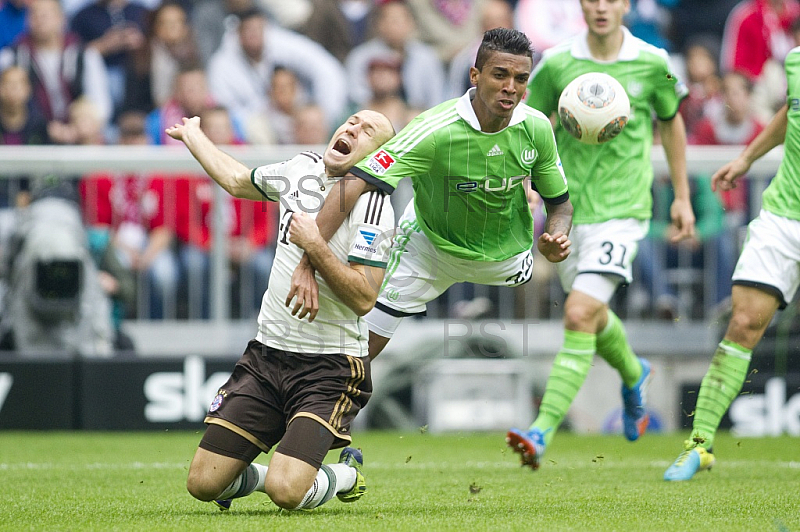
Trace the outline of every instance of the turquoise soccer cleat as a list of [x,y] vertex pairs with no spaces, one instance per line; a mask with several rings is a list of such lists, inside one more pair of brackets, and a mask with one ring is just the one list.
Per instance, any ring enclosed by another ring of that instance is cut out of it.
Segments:
[[357,501],[365,494],[367,490],[365,478],[362,472],[363,462],[363,457],[362,452],[358,449],[350,447],[346,447],[341,451],[339,462],[347,465],[355,469],[356,473],[356,480],[352,489],[346,492],[337,494],[337,498],[343,502],[350,503]]
[[664,480],[669,481],[681,481],[690,480],[698,470],[709,470],[715,462],[714,456],[711,452],[691,441],[687,440],[684,445],[685,449],[678,457],[674,463],[667,469],[664,475]]
[[622,411],[623,424],[623,431],[626,438],[630,441],[636,441],[646,430],[649,423],[649,416],[646,412],[646,395],[648,386],[652,376],[650,365],[647,360],[640,358],[642,369],[642,373],[638,382],[631,389],[622,384],[623,412]]
[[515,452],[520,454],[522,466],[528,466],[535,470],[539,468],[541,459],[545,451],[544,433],[540,429],[535,428],[528,431],[524,431],[513,428],[507,432],[506,441],[507,445]]

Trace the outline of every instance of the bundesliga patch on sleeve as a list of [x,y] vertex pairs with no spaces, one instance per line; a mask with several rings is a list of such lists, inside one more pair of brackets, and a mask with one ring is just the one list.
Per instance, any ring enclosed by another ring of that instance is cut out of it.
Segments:
[[377,174],[382,175],[395,163],[395,159],[390,154],[384,150],[380,150],[367,161],[367,166]]

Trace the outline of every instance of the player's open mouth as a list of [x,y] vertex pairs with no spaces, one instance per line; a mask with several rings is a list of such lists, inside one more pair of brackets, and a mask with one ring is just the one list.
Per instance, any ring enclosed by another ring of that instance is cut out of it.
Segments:
[[344,139],[340,139],[336,141],[333,147],[333,150],[343,155],[347,155],[351,153],[351,147]]

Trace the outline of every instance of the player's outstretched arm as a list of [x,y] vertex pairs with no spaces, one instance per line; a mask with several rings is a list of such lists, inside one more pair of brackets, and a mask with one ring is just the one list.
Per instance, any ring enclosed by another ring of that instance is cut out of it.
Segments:
[[182,117],[182,122],[164,130],[171,137],[184,143],[197,161],[202,165],[207,174],[232,196],[240,198],[256,200],[264,200],[263,196],[252,184],[250,180],[250,169],[216,147],[200,128],[200,118],[196,116],[191,118]]
[[737,158],[721,167],[712,177],[711,190],[729,190],[736,187],[736,179],[745,174],[754,162],[784,141],[788,122],[788,105],[784,105],[774,116],[767,126],[742,152]]
[[658,120],[657,122],[668,164],[674,193],[674,199],[670,209],[672,224],[675,229],[670,240],[675,242],[694,237],[696,220],[691,203],[691,193],[688,179],[686,159],[686,148],[687,144],[685,126],[682,116],[679,112],[671,120]]
[[384,269],[357,264],[347,265],[343,263],[334,255],[321,235],[318,227],[313,220],[305,213],[294,213],[289,230],[289,240],[296,245],[304,249],[313,266],[326,281],[338,298],[342,301],[358,315],[362,316],[371,310],[377,299],[384,273]]
[[568,200],[559,204],[547,204],[547,217],[545,223],[545,231],[539,238],[537,242],[537,247],[540,253],[549,261],[554,263],[563,261],[570,253],[571,242],[568,237],[572,226],[573,207],[570,201]]
[[[369,184],[351,174],[347,174],[330,191],[316,219],[321,237],[327,242],[341,225],[345,218],[351,211],[361,194],[373,187]],[[292,304],[292,314],[301,319],[308,317],[309,322],[313,321],[319,309],[318,300],[318,287],[314,275],[314,269],[306,252],[293,273],[290,289],[284,304],[288,307]]]

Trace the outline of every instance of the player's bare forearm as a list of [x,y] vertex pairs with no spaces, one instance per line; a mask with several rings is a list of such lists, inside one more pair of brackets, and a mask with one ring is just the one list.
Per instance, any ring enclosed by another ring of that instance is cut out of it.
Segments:
[[567,238],[571,230],[573,209],[571,202],[568,200],[560,204],[548,204],[547,209],[548,213],[545,223],[545,231],[539,238],[537,242],[537,247],[540,253],[550,262],[562,262],[570,253],[571,241]]
[[166,129],[167,134],[176,139],[182,141],[210,177],[232,196],[245,199],[260,200],[264,198],[261,194],[250,182],[250,169],[218,148],[203,132],[200,128],[200,117],[183,118],[181,123]]
[[557,204],[547,204],[547,216],[545,222],[545,232],[551,235],[560,234],[569,235],[572,225],[573,211],[573,207],[570,200]]
[[691,201],[691,194],[688,179],[686,157],[686,149],[687,143],[685,125],[680,112],[670,120],[658,120],[657,122],[670,173],[675,198],[679,200]]

